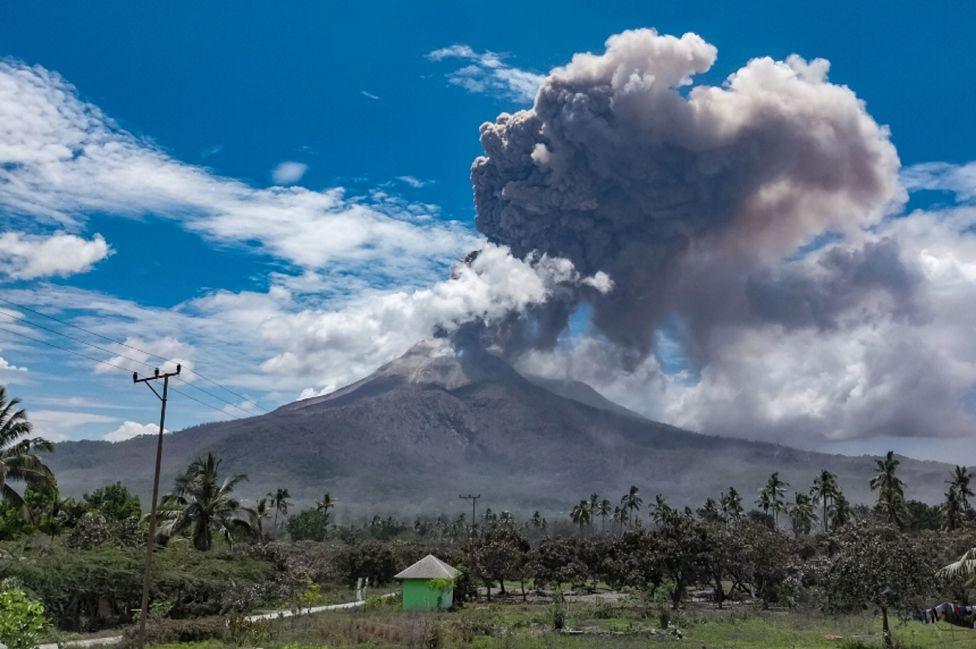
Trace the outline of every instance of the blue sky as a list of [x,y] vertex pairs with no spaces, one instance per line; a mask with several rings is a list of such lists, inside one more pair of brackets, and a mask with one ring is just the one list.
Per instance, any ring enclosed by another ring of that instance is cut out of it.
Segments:
[[[0,6],[0,54],[12,67],[38,66],[58,79],[44,81],[100,112],[113,135],[153,160],[144,173],[172,172],[164,197],[145,206],[111,186],[104,195],[68,200],[70,217],[52,221],[0,202],[0,232],[45,236],[58,232],[82,238],[95,262],[75,261],[72,269],[0,278],[0,296],[99,333],[99,339],[23,310],[14,310],[28,334],[104,359],[109,355],[26,324],[29,319],[132,356],[106,340],[125,340],[133,347],[190,360],[192,368],[231,389],[194,381],[223,399],[188,387],[186,392],[227,413],[253,412],[341,384],[375,367],[391,347],[332,359],[347,366],[330,374],[324,367],[283,382],[275,369],[298,367],[277,353],[289,346],[282,337],[312,335],[311,311],[358,307],[379,295],[422,289],[445,277],[449,265],[476,242],[469,165],[480,152],[478,125],[532,103],[522,88],[578,52],[601,51],[608,35],[644,26],[673,35],[693,30],[718,48],[718,62],[695,82],[717,84],[755,56],[825,58],[831,62],[830,80],[853,88],[877,122],[889,126],[903,166],[934,162],[964,165],[974,158],[976,131],[970,108],[976,101],[976,45],[970,35],[976,12],[971,3],[744,3],[695,6],[684,3],[549,4],[526,3],[492,11],[473,3],[116,3],[78,4],[23,2]],[[130,432],[155,420],[156,400],[127,384],[121,372],[94,372],[91,362],[12,334],[0,339],[0,356],[10,367],[0,377],[39,414],[39,427],[56,439],[99,438],[130,423]],[[376,221],[366,240],[317,255],[314,240],[278,233],[281,223],[227,223],[195,212],[253,205],[258,209],[285,205],[309,215],[316,230],[333,227],[314,215],[368,211]],[[220,415],[195,401],[178,402],[170,420],[175,429]],[[291,161],[294,173],[280,184],[311,191],[315,196],[272,193],[275,168]],[[951,193],[919,191],[908,206],[957,201]],[[372,245],[386,235],[389,220],[413,243]],[[195,173],[193,200],[180,202],[180,173]],[[680,371],[683,350],[659,361],[668,372]],[[263,327],[262,340],[234,340],[234,332]],[[876,451],[892,440],[844,441]],[[327,206],[303,204],[339,187]],[[469,55],[458,49],[431,57],[431,53],[457,44],[470,47]]]

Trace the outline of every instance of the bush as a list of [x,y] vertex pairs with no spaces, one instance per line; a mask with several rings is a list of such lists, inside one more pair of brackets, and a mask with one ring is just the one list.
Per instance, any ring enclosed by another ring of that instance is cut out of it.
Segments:
[[[140,607],[144,550],[138,547],[120,547],[104,544],[88,550],[70,549],[56,543],[41,552],[16,549],[0,557],[0,578],[12,577],[28,587],[31,595],[41,600],[47,613],[60,628],[67,630],[95,630],[132,621],[131,611]],[[166,600],[172,603],[171,616],[182,617],[220,614],[250,608],[274,594],[278,576],[269,562],[237,554],[203,553],[185,545],[175,544],[158,550],[155,560],[152,601]]]
[[[153,619],[147,620],[146,631],[146,645],[153,645],[198,642],[212,640],[222,640],[231,636],[228,623],[223,617],[208,617],[188,620]],[[138,626],[133,626],[126,629],[123,635],[122,645],[124,649],[138,646]]]
[[19,589],[8,589],[0,592],[0,641],[10,649],[32,649],[37,646],[40,637],[48,627],[48,622],[41,603],[28,597],[24,591]]

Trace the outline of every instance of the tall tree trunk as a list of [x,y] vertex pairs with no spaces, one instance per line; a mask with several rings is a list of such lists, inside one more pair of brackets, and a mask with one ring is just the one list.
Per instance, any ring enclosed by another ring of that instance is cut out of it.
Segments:
[[887,606],[882,606],[881,608],[883,628],[883,647],[886,649],[894,649],[894,644],[889,625]]

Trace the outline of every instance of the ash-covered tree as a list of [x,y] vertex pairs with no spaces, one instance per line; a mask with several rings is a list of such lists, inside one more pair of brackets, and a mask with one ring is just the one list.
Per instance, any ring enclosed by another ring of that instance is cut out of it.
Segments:
[[797,492],[794,498],[794,502],[789,508],[788,512],[793,533],[797,538],[809,535],[813,529],[813,525],[817,517],[814,510],[813,501],[811,497],[803,493]]
[[814,504],[820,504],[822,509],[821,514],[821,519],[824,534],[830,532],[830,526],[829,513],[832,509],[838,498],[842,496],[837,480],[836,475],[824,469],[815,480],[811,489],[811,494]]
[[501,595],[507,594],[505,580],[522,580],[525,573],[525,564],[528,560],[528,555],[531,548],[529,543],[514,525],[496,525],[488,528],[480,538],[471,541],[468,553],[472,560],[472,567],[477,575],[485,584],[488,589],[488,598],[490,602],[490,588],[496,581],[499,585]]
[[728,523],[740,519],[744,514],[744,510],[742,504],[742,498],[735,488],[730,486],[728,491],[722,493],[720,497],[720,502],[723,519]]
[[778,472],[774,472],[760,492],[756,504],[764,513],[769,515],[771,511],[775,527],[779,526],[779,514],[786,510],[785,492],[789,484],[781,479]]
[[839,533],[837,553],[833,557],[824,579],[828,608],[837,611],[861,610],[873,607],[880,611],[882,619],[882,636],[884,647],[891,648],[895,646],[888,617],[893,613],[910,611],[921,604],[933,586],[935,566],[930,553],[915,537],[902,533],[892,525],[883,526],[862,524],[851,526]]
[[903,530],[907,520],[907,513],[903,482],[897,475],[897,468],[901,462],[895,458],[893,451],[889,451],[883,459],[875,461],[877,465],[875,477],[871,479],[870,486],[872,491],[878,491],[878,498],[874,509],[885,522]]
[[752,595],[760,600],[763,609],[767,609],[770,603],[780,601],[784,584],[789,577],[796,572],[796,562],[798,554],[796,542],[767,521],[744,518],[733,525],[732,532],[737,544],[736,560],[729,565],[730,578],[734,589],[748,590]]
[[632,484],[627,493],[621,499],[620,504],[621,510],[626,513],[626,522],[632,527],[637,524],[638,516],[643,503],[638,487]]

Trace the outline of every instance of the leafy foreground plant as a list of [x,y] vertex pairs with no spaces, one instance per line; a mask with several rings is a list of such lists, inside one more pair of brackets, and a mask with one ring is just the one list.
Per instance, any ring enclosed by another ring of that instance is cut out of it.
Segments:
[[38,645],[40,637],[50,627],[41,603],[27,596],[25,592],[17,588],[0,591],[0,641],[9,649],[32,649]]

